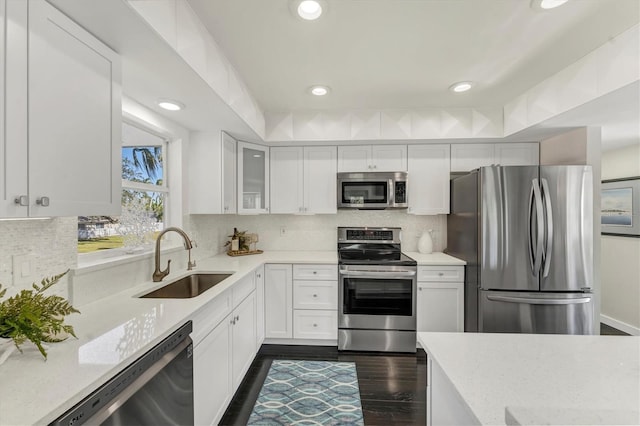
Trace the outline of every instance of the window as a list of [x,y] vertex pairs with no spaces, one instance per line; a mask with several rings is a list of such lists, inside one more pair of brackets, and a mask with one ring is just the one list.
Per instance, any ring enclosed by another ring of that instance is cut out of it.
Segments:
[[118,216],[94,216],[78,218],[78,253],[86,253],[124,247],[129,251],[134,251],[154,240],[157,233],[163,229],[166,218],[165,208],[169,192],[166,181],[166,167],[167,139],[134,123],[122,122],[122,214]]

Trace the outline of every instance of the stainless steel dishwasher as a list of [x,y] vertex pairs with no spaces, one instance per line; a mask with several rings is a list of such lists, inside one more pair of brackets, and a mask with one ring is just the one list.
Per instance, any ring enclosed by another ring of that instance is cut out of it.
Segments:
[[51,425],[77,426],[82,424],[123,425],[194,425],[193,366],[193,344],[189,335],[192,330],[192,322],[188,321],[183,326],[123,370],[108,382],[56,420]]

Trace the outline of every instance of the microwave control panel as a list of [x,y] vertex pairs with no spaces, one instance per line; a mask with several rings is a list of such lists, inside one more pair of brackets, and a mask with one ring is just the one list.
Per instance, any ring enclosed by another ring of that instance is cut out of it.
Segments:
[[396,181],[395,184],[395,203],[399,204],[403,204],[407,202],[406,189],[406,181]]

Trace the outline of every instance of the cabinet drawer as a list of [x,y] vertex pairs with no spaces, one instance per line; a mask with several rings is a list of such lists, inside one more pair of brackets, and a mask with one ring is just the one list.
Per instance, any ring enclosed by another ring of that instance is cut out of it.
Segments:
[[337,300],[338,296],[337,281],[304,281],[298,280],[294,282],[293,295],[294,309],[314,309],[337,310]]
[[299,339],[337,339],[337,311],[309,310],[294,310],[294,332],[293,337]]
[[232,311],[231,302],[231,291],[228,290],[218,296],[213,300],[193,314],[192,318],[193,324],[193,329],[191,336],[195,347]]
[[464,266],[418,266],[418,281],[437,282],[464,282]]
[[299,264],[293,264],[293,280],[337,280],[338,276],[337,268],[336,264],[327,265]]
[[251,292],[255,290],[255,274],[252,272],[247,275],[234,284],[232,288],[233,294],[233,308],[239,305]]

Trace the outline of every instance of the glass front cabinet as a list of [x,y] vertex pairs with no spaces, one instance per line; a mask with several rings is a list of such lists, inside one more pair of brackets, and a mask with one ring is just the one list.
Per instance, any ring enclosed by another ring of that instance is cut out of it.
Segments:
[[246,142],[239,141],[237,146],[238,174],[238,214],[258,214],[269,213],[269,147],[259,145]]

